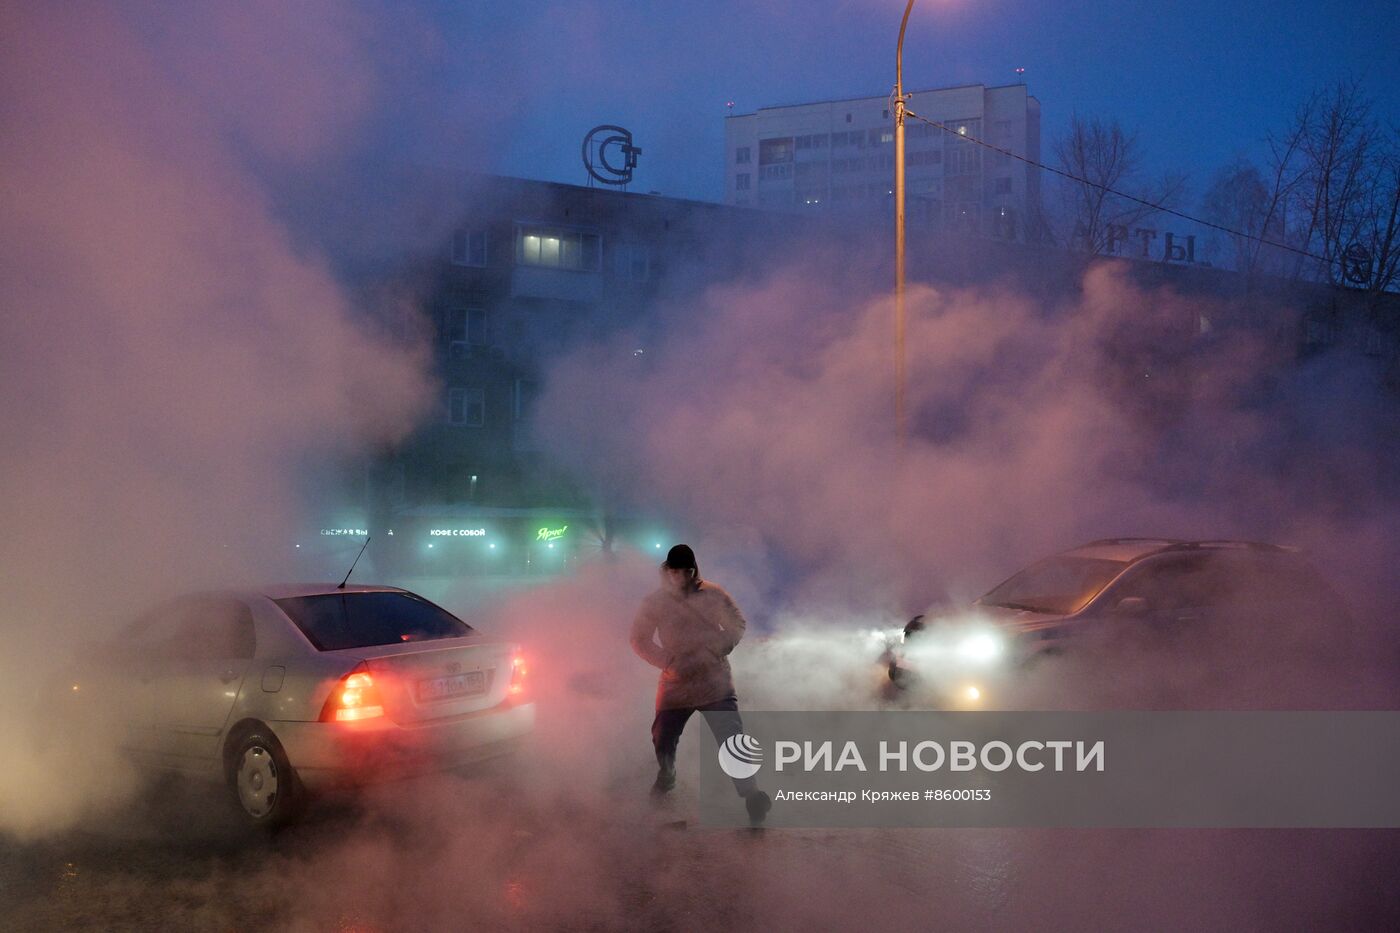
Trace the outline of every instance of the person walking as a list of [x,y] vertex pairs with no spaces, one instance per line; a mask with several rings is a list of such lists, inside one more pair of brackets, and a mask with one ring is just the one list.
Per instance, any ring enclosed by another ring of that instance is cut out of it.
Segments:
[[[664,794],[675,788],[675,752],[686,723],[695,712],[704,713],[716,740],[720,744],[743,729],[728,657],[745,634],[746,621],[732,598],[722,588],[700,577],[694,551],[684,543],[672,546],[660,568],[662,584],[644,599],[631,627],[630,644],[639,657],[660,670],[652,735],[658,770],[652,793]],[[760,825],[772,805],[769,796],[758,788],[753,778],[734,779],[736,790],[744,799],[752,824]]]

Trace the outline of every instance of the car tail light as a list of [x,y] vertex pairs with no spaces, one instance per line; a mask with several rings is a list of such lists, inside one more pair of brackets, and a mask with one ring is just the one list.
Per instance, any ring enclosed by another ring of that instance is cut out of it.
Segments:
[[321,721],[356,721],[384,716],[384,709],[373,676],[362,664],[347,675],[336,685],[327,701],[321,717]]
[[519,699],[523,697],[525,692],[525,680],[527,672],[526,662],[523,656],[517,655],[512,658],[511,678],[508,688],[508,697],[512,699]]

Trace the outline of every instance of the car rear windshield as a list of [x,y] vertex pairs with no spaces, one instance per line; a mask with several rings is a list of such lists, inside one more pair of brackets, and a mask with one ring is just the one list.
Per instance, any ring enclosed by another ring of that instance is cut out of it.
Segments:
[[1000,585],[979,600],[983,604],[1057,615],[1077,612],[1099,593],[1126,565],[1122,562],[1102,559],[1066,556],[1061,555],[1043,560],[1025,569]]
[[389,645],[403,642],[464,636],[473,632],[469,626],[441,608],[417,596],[396,592],[349,592],[274,600],[316,648],[323,651]]

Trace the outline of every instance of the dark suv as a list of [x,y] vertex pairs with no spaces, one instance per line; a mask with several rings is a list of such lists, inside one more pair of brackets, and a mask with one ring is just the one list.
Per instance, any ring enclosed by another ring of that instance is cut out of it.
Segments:
[[954,685],[977,680],[980,672],[1012,666],[1090,643],[1132,644],[1136,647],[1207,646],[1218,655],[1234,650],[1257,653],[1263,647],[1287,651],[1334,651],[1344,647],[1350,636],[1350,617],[1340,597],[1295,549],[1247,541],[1116,538],[1095,541],[1034,563],[991,590],[966,611],[915,617],[905,628],[902,642],[886,656],[891,683],[906,687],[918,680],[942,679],[961,700],[976,701],[981,688]]

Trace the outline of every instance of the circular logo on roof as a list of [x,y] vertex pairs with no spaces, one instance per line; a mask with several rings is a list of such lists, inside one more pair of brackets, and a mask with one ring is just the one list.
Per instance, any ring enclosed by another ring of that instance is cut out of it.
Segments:
[[582,156],[585,167],[592,178],[604,184],[620,186],[630,183],[642,149],[634,145],[632,134],[623,127],[612,125],[601,125],[590,130],[583,141]]

